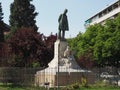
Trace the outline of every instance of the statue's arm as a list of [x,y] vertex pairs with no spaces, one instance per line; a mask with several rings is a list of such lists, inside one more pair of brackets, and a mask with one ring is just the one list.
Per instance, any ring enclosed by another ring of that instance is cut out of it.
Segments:
[[62,14],[61,14],[58,19],[58,21],[59,23],[62,17]]

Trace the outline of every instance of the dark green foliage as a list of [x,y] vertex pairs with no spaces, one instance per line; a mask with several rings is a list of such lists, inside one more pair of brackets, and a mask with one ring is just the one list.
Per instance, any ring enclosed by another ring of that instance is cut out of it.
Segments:
[[35,17],[36,17],[38,13],[36,11],[35,13],[35,8],[33,4],[29,3],[33,0],[13,0],[15,1],[11,4],[10,9],[10,14],[11,12],[10,18],[10,24],[12,31],[11,32],[13,33],[17,31],[15,30],[19,30],[17,29],[24,27],[29,28],[33,27],[31,28],[34,28],[34,31],[37,31],[38,27],[36,26],[36,22]]
[[4,29],[3,25],[4,25],[3,21],[0,21],[0,43],[3,42],[4,42],[4,36],[3,29]]
[[1,2],[0,4],[0,21],[2,21],[3,17],[2,9]]
[[2,7],[0,2],[0,43],[3,42],[4,42],[4,33],[3,35],[4,24],[2,20],[3,18]]
[[1,2],[0,5],[0,67],[2,63],[3,65],[2,61],[3,61],[2,57],[3,58],[5,53],[3,52],[5,52],[4,49],[5,49],[4,46],[4,32],[3,34],[4,27],[4,23],[2,19],[3,19],[3,16]]

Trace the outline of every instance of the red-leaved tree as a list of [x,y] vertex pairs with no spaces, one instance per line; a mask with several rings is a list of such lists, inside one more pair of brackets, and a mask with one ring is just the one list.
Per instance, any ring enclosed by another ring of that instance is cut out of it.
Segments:
[[92,58],[92,55],[91,54],[93,53],[87,52],[85,54],[80,56],[77,60],[77,61],[81,68],[84,68],[89,69],[93,67],[95,63]]
[[6,67],[7,66],[8,67],[9,65],[8,62],[9,64],[8,60],[8,58],[9,60],[11,56],[11,52],[9,51],[11,51],[7,43],[3,42],[5,43],[0,43],[0,67]]
[[11,49],[13,53],[13,57],[12,55],[13,59],[10,62],[10,63],[12,66],[25,67],[31,67],[35,65],[40,66],[40,65],[43,66],[47,66],[48,63],[51,59],[51,53],[54,53],[50,51],[52,50],[48,49],[48,48],[46,44],[47,40],[48,42],[48,37],[45,41],[44,35],[36,32],[33,32],[35,31],[31,28],[22,28],[18,30],[17,31],[8,41],[9,46]]
[[47,62],[49,62],[53,59],[54,55],[54,42],[56,41],[57,37],[56,35],[51,35],[53,34],[49,35],[51,36],[45,37],[44,41],[45,39],[45,43],[47,47],[47,48],[50,52],[50,61]]

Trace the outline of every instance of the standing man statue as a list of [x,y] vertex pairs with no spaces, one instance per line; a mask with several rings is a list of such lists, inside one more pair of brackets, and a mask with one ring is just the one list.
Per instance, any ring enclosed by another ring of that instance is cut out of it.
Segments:
[[[59,28],[58,39],[65,40],[65,31],[68,31],[69,29],[67,15],[66,14],[68,11],[69,10],[65,9],[63,14],[60,14],[59,18],[58,19],[59,25],[58,30]],[[62,30],[62,34],[61,36],[61,32]]]

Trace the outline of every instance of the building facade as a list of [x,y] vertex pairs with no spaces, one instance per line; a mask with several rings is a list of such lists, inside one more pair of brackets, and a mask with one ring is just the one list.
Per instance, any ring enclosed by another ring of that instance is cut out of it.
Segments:
[[104,24],[107,19],[114,19],[120,12],[120,0],[118,0],[114,2],[109,5],[96,14],[91,17],[87,20],[86,20],[84,25],[86,26],[84,27],[88,27],[89,25],[93,25],[97,23],[99,23]]

